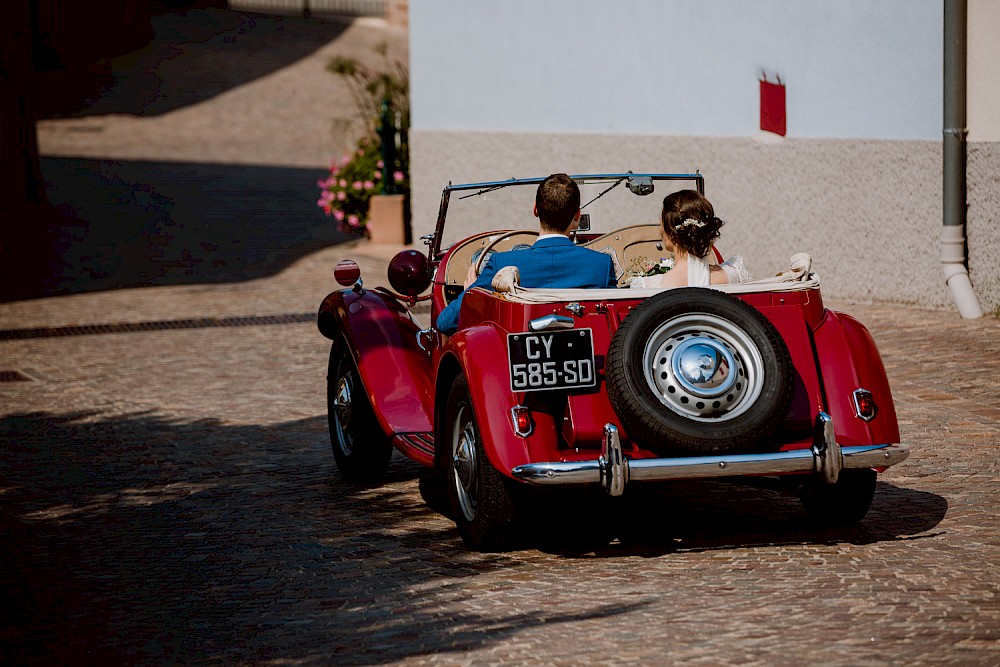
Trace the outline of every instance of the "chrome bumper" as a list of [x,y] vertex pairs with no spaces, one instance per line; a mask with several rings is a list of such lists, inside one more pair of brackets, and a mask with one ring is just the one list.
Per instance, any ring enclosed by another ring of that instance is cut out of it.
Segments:
[[536,485],[601,484],[610,495],[620,497],[629,481],[660,481],[793,473],[813,473],[828,484],[835,484],[842,469],[883,468],[902,462],[910,455],[907,445],[895,444],[842,447],[836,442],[831,417],[822,412],[817,416],[813,444],[810,449],[770,453],[628,460],[623,454],[617,428],[610,423],[605,426],[601,457],[595,460],[572,462],[553,462],[526,464],[512,469],[512,477]]

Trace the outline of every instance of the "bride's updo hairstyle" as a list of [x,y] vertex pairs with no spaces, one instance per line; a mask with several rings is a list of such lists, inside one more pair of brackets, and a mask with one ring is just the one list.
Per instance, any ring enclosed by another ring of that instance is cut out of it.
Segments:
[[661,220],[666,237],[679,249],[689,254],[699,257],[705,257],[711,249],[713,242],[720,237],[720,229],[724,222],[715,216],[711,203],[702,195],[694,190],[683,190],[667,195],[664,199]]

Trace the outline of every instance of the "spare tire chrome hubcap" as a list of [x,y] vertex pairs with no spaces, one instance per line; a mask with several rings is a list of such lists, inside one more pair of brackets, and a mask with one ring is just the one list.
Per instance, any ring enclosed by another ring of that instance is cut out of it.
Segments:
[[759,396],[763,380],[763,363],[759,350],[747,334],[726,319],[704,313],[692,313],[666,321],[650,335],[643,350],[643,369],[648,384],[660,401],[673,412],[698,421],[723,421],[733,418],[749,409]]

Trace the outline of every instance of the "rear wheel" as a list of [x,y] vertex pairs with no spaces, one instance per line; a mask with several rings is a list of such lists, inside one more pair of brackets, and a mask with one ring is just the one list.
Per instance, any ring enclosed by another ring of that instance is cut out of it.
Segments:
[[442,437],[437,448],[437,464],[444,477],[454,518],[462,538],[470,548],[482,551],[500,550],[505,546],[515,513],[515,508],[504,478],[493,467],[485,454],[480,430],[471,399],[466,378],[460,375],[453,383],[445,410]]
[[373,482],[381,479],[388,467],[392,451],[391,442],[379,426],[354,361],[343,345],[334,344],[331,350],[327,380],[327,399],[329,430],[334,457],[338,467],[345,477],[354,481]]
[[870,469],[841,471],[838,481],[833,486],[817,480],[808,482],[802,489],[801,501],[810,518],[817,524],[828,527],[842,527],[856,524],[865,517],[873,501],[877,476],[875,471]]

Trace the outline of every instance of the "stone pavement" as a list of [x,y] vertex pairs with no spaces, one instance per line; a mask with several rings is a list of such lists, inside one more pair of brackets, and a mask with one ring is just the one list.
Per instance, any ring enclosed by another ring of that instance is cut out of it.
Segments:
[[796,500],[763,490],[708,483],[679,484],[644,500],[651,539],[641,547],[618,544],[580,555],[535,529],[510,553],[487,555],[467,552],[452,523],[421,500],[419,467],[397,456],[384,486],[363,488],[342,480],[330,454],[324,402],[327,343],[306,318],[331,286],[331,268],[341,257],[359,257],[371,284],[394,249],[358,243],[317,251],[275,276],[237,284],[155,287],[53,297],[0,305],[0,328],[58,327],[226,317],[237,324],[125,332],[110,326],[91,334],[0,340],[1,369],[19,371],[25,379],[0,383],[0,552],[6,555],[0,575],[0,661],[5,664],[134,663],[368,664],[802,664],[997,664],[1000,659],[1000,509],[1000,406],[1000,323],[890,305],[834,304],[866,321],[881,348],[895,395],[904,440],[914,445],[911,459],[882,476],[872,511],[857,528],[824,532],[810,528]]
[[[760,489],[713,483],[678,483],[629,506],[650,524],[647,543],[579,553],[555,530],[562,518],[547,507],[513,550],[496,555],[468,552],[451,522],[423,501],[419,466],[396,456],[384,485],[370,488],[346,483],[332,461],[325,414],[326,342],[309,319],[332,287],[332,267],[341,258],[359,258],[370,286],[382,282],[386,259],[399,249],[354,241],[316,247],[253,234],[268,221],[247,213],[246,226],[230,230],[281,256],[225,279],[194,263],[187,278],[111,291],[80,276],[68,294],[0,303],[0,664],[202,664],[361,665],[594,664],[791,665],[1000,664],[1000,400],[1000,322],[882,304],[828,303],[856,316],[870,327],[886,362],[904,440],[913,446],[911,458],[882,476],[872,510],[859,527],[820,531],[809,526],[797,500]],[[80,231],[76,242],[99,253],[103,243]],[[211,101],[183,108],[213,114]],[[320,239],[303,221],[299,238]]]

